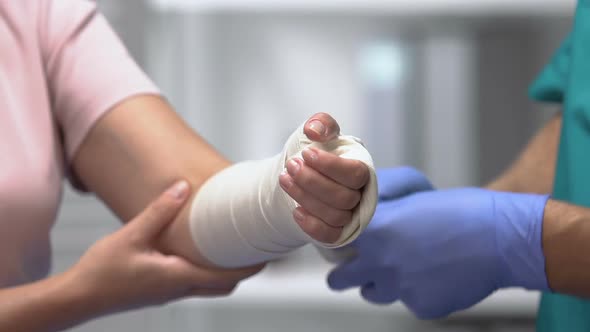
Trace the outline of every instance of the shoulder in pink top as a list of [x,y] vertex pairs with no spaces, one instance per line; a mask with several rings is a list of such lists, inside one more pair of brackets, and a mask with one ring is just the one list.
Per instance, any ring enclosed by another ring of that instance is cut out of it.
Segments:
[[0,0],[0,287],[18,284],[42,278],[48,273],[50,264],[50,246],[49,233],[54,221],[60,201],[64,174],[85,136],[99,118],[116,104],[131,96],[139,94],[157,94],[158,90],[132,60],[120,41],[91,1],[77,0]]

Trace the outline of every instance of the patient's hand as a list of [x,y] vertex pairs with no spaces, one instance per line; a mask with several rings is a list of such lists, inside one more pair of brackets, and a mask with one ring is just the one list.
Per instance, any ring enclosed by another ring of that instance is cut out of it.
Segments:
[[[281,186],[300,206],[294,211],[293,216],[296,221],[305,232],[318,241],[326,243],[332,243],[338,240],[344,226],[352,221],[352,211],[360,202],[362,188],[369,182],[370,174],[368,167],[360,161],[342,158],[328,152],[313,148],[307,148],[302,153],[303,159],[295,158],[288,161],[286,165],[287,171],[281,174],[279,181]],[[339,125],[329,114],[319,113],[311,117],[305,124],[304,131],[308,138],[317,142],[327,142],[337,137],[340,133]]]

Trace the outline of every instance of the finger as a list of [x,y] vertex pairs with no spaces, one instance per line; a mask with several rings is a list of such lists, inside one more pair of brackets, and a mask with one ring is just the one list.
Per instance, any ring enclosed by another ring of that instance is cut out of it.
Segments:
[[314,148],[307,148],[302,151],[302,155],[307,165],[336,182],[341,184],[351,189],[358,190],[365,186],[368,182],[370,177],[370,172],[368,166],[358,160],[342,158],[334,154]]
[[399,295],[397,291],[393,287],[390,289],[383,289],[379,287],[373,282],[364,285],[361,289],[361,296],[368,301],[375,304],[381,304],[381,305],[394,303],[399,299]]
[[370,283],[370,280],[366,277],[366,271],[363,270],[360,260],[356,259],[350,262],[341,264],[336,268],[329,273],[327,280],[328,285],[331,289],[336,291],[343,290],[354,287],[358,287]]
[[296,184],[306,192],[311,194],[315,197],[328,205],[337,209],[346,210],[350,210],[356,207],[360,201],[362,195],[359,191],[348,188],[332,180],[321,174],[312,168],[307,166],[304,161],[298,158],[294,158],[287,162],[287,170]]
[[141,240],[150,240],[159,234],[175,217],[186,200],[189,195],[190,189],[188,182],[184,181],[179,181],[169,188],[149,205],[145,210],[131,221],[128,226],[130,231]]
[[335,227],[330,225],[316,217],[306,212],[302,207],[299,207],[294,210],[293,215],[295,220],[305,233],[312,237],[314,239],[323,243],[335,243],[340,237],[343,231],[342,227]]
[[337,137],[340,133],[340,128],[336,120],[326,113],[317,113],[311,117],[310,117],[304,126],[304,132],[308,138],[314,141],[319,142],[326,142],[331,140]]
[[395,168],[381,169],[377,170],[378,188],[380,200],[390,200],[397,199],[416,192],[431,190],[433,187],[429,180],[419,171],[411,167],[397,167]]
[[298,186],[290,176],[289,174],[282,174],[279,179],[279,183],[284,191],[292,198],[311,215],[312,215],[324,222],[329,226],[338,228],[344,226],[352,221],[352,211],[348,210],[343,210],[334,208],[322,202],[311,194],[306,192]]

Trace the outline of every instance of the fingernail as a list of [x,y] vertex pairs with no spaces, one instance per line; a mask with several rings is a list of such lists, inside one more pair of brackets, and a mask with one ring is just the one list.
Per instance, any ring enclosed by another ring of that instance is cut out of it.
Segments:
[[293,213],[294,218],[298,221],[301,222],[303,222],[305,218],[305,216],[299,209],[295,209]]
[[318,155],[317,152],[308,147],[302,151],[302,155],[307,159],[312,161],[316,161],[318,159]]
[[314,120],[310,122],[310,126],[309,128],[317,134],[321,136],[324,136],[326,133],[326,128],[322,122],[318,120]]
[[184,199],[187,195],[189,191],[189,184],[185,181],[180,181],[174,185],[168,190],[168,194],[175,198],[179,200]]
[[300,171],[301,167],[297,159],[292,159],[288,162],[287,169],[288,171],[291,176],[294,176]]
[[279,178],[279,182],[281,186],[284,190],[287,190],[292,186],[293,182],[291,179],[291,178],[287,173],[286,171],[283,171],[280,176]]

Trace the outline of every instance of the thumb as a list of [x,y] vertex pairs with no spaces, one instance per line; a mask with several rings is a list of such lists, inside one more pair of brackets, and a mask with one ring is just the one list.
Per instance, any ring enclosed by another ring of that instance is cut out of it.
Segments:
[[354,260],[340,265],[329,273],[327,280],[328,286],[333,290],[338,291],[353,287],[361,286],[369,282],[368,273],[363,268],[360,259],[356,259]]
[[307,120],[304,126],[304,132],[309,139],[316,142],[324,143],[332,140],[340,135],[340,128],[337,122],[333,117],[326,113],[317,113]]
[[156,199],[136,217],[129,223],[129,227],[133,232],[137,234],[140,239],[149,240],[156,236],[173,220],[188,197],[190,192],[190,187],[187,181],[183,180],[175,183]]

